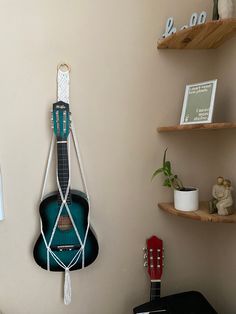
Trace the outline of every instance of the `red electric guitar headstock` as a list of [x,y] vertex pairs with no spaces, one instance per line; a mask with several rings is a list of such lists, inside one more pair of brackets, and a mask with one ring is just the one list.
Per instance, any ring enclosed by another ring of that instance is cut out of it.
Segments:
[[163,251],[164,253],[163,245],[163,241],[157,237],[155,236],[150,237],[152,238],[147,239],[146,243],[148,247],[144,249],[145,255],[144,253],[144,257],[145,261],[144,266],[148,268],[148,273],[150,277],[151,280],[160,280],[162,275],[163,267],[164,256]]

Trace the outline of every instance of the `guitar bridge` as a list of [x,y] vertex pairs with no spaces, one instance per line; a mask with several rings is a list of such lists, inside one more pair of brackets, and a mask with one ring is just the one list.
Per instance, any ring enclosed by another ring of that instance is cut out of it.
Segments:
[[55,246],[51,246],[51,250],[54,251],[60,252],[65,251],[69,251],[78,250],[82,247],[79,245],[59,245]]

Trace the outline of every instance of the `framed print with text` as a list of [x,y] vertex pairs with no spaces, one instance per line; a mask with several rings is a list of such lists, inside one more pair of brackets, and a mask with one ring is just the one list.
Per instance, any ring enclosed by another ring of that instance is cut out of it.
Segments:
[[181,125],[186,124],[212,123],[212,121],[214,106],[217,83],[217,80],[210,81],[189,85],[186,86],[184,101],[183,106],[180,123]]

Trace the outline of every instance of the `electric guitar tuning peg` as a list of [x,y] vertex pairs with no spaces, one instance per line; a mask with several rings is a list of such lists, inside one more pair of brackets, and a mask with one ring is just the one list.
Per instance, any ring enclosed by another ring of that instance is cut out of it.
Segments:
[[143,248],[144,253],[147,253],[147,248]]
[[147,257],[147,253],[144,254],[144,259],[147,259],[148,255]]
[[148,267],[148,263],[146,262],[144,262],[144,267]]

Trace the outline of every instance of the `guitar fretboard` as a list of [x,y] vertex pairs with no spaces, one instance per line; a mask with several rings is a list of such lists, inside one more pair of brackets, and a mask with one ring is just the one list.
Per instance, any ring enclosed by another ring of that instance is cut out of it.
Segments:
[[[68,153],[67,142],[65,141],[58,141],[57,144],[57,163],[58,177],[63,196],[65,197],[68,185],[69,179],[69,168]],[[70,190],[69,192],[67,202],[69,205],[70,201]],[[61,198],[58,190],[59,201],[61,204]]]
[[157,300],[159,298],[160,298],[161,282],[162,281],[151,281],[150,297],[150,301]]

